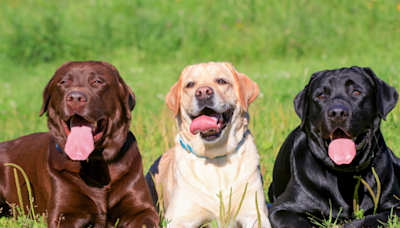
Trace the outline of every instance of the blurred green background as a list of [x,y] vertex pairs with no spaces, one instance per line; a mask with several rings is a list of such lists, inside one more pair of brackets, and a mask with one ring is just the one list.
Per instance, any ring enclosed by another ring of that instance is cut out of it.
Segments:
[[[311,74],[317,71],[355,65],[372,68],[378,76],[400,90],[400,0],[343,0],[327,1],[313,0],[281,1],[263,0],[143,0],[125,1],[94,0],[84,1],[2,0],[0,10],[0,142],[38,131],[47,131],[46,117],[38,118],[42,100],[42,90],[57,68],[65,61],[78,60],[105,60],[116,66],[127,84],[131,86],[137,97],[137,106],[133,112],[132,131],[136,134],[144,161],[145,171],[160,154],[173,145],[173,138],[176,131],[172,113],[164,103],[164,98],[170,87],[178,80],[181,71],[186,65],[211,61],[225,61],[233,63],[237,70],[247,75],[259,84],[262,93],[250,108],[251,123],[250,127],[261,155],[262,169],[266,186],[270,183],[273,162],[281,144],[289,132],[300,123],[293,109],[293,98],[306,85]],[[400,144],[398,136],[400,111],[398,105],[382,126],[384,135],[390,147],[399,148]]]

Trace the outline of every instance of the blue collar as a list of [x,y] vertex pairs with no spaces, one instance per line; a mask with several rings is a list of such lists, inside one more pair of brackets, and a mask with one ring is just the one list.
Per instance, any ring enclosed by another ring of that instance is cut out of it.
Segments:
[[55,143],[56,148],[60,153],[64,154],[64,153],[60,148],[57,143],[56,145]]
[[[198,157],[202,158],[211,159],[207,157],[195,154],[192,149],[189,145],[184,143],[181,136],[179,134],[179,139],[180,143],[183,148],[184,149],[189,152],[193,154]],[[244,142],[246,136],[246,132],[245,132],[242,139],[239,143],[236,149],[234,150],[237,151],[239,149]],[[219,156],[212,158],[212,159],[223,158],[221,157],[225,157],[228,155],[221,155],[223,156]]]
[[65,157],[69,158],[69,156],[61,150],[61,149],[58,144],[55,144],[56,148],[58,151],[59,152],[65,156]]

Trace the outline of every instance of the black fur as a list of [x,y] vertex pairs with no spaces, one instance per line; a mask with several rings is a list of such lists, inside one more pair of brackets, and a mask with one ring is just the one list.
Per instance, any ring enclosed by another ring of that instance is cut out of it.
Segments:
[[[395,213],[400,214],[400,201],[393,196],[400,196],[398,179],[400,175],[400,161],[386,145],[380,130],[380,123],[395,106],[399,96],[395,89],[380,79],[368,68],[351,67],[333,70],[326,70],[313,74],[308,85],[297,96],[294,101],[295,110],[302,121],[299,127],[292,131],[282,146],[276,160],[273,175],[273,181],[270,187],[268,195],[273,204],[269,212],[270,221],[273,227],[311,227],[310,219],[311,215],[321,219],[328,218],[331,210],[334,218],[338,217],[345,227],[376,227],[382,224],[377,221],[386,222],[392,208]],[[329,136],[338,129],[346,133],[352,138],[357,137],[356,144],[361,145],[355,157],[350,164],[337,165],[328,155]],[[358,190],[359,200],[359,207],[364,210],[365,217],[357,220],[354,215],[353,200],[355,186],[358,180],[353,177],[358,175],[370,185],[375,194],[377,193],[377,184],[371,168],[375,169],[381,183],[382,190],[376,214],[374,216],[374,203],[370,194],[365,186],[361,184]],[[343,114],[336,117],[332,110],[337,108]],[[344,209],[339,214],[340,207]]]

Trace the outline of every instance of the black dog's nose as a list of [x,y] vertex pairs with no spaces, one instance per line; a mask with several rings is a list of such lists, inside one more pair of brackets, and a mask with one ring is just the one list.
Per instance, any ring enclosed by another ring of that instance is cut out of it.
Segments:
[[201,87],[200,87],[196,90],[195,95],[197,99],[201,100],[205,100],[210,99],[213,95],[214,92],[213,91],[211,87],[207,86],[203,86]]
[[73,106],[73,107],[77,108],[83,105],[87,102],[87,97],[85,93],[78,91],[72,91],[68,93],[66,97],[67,103],[69,106]]
[[342,105],[332,105],[328,110],[328,117],[334,121],[335,122],[341,122],[345,120],[349,115],[349,110],[346,106]]

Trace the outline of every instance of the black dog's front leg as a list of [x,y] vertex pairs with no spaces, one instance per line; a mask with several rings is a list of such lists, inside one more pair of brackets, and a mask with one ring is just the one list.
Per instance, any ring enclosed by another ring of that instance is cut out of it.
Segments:
[[284,210],[277,210],[279,211],[274,211],[270,212],[269,218],[273,228],[311,228],[311,226],[308,220],[300,216],[288,211]]
[[[345,225],[344,228],[375,228],[373,227],[383,226],[382,223],[387,223],[391,211],[387,210],[375,215],[369,215],[361,219],[355,220],[354,220],[350,223]],[[396,209],[393,209],[393,215],[397,215],[398,216],[400,215],[400,211]]]

